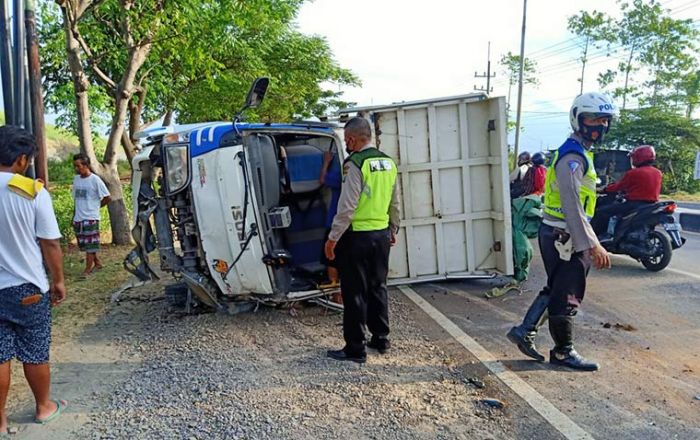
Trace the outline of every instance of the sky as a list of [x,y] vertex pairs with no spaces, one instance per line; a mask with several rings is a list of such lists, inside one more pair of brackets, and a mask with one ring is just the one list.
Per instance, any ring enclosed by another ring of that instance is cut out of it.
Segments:
[[[475,87],[486,88],[486,78],[475,78],[475,71],[483,76],[487,67],[489,41],[492,73],[496,75],[491,81],[492,96],[508,96],[508,83],[498,62],[507,51],[519,55],[523,10],[523,0],[429,0],[355,0],[348,2],[337,0],[309,0],[302,7],[297,18],[297,26],[303,33],[323,36],[327,41],[338,63],[354,72],[362,82],[361,87],[331,87],[344,92],[343,99],[361,105],[380,105],[399,101],[423,99],[472,93]],[[600,10],[614,16],[620,12],[613,0],[529,0],[527,6],[525,55],[537,63],[539,87],[525,86],[522,108],[521,150],[537,151],[558,146],[570,131],[568,116],[569,106],[579,91],[581,43],[566,30],[567,18],[582,10]],[[614,68],[618,60],[607,56],[604,50],[592,49],[584,81],[584,92],[597,90],[597,74],[609,68]],[[670,10],[672,18],[700,20],[700,0],[661,0],[661,4]],[[517,89],[516,85],[511,92],[511,120],[515,120]],[[47,114],[47,122],[55,122],[55,115]],[[508,143],[513,144],[512,132]]]
[[[334,0],[316,0],[304,4],[297,19],[299,28],[303,33],[320,35],[326,38],[339,64],[355,73],[363,83],[361,87],[335,87],[342,92],[345,100],[362,105],[388,104],[393,102],[474,93],[474,86],[486,88],[486,79],[475,78],[475,71],[483,75],[487,67],[489,41],[491,45],[491,67],[496,76],[492,80],[493,96],[508,96],[508,85],[498,61],[507,52],[519,54],[524,2],[517,0],[438,0],[422,1],[400,0],[356,0],[349,2]],[[529,0],[527,4],[525,55],[538,63],[540,87],[527,86],[524,90],[522,108],[521,150],[537,151],[559,146],[570,131],[568,116],[569,106],[579,91],[580,63],[576,62],[582,52],[580,45],[566,29],[567,18],[583,9],[590,11],[595,9],[616,16],[619,9],[612,0],[589,0],[585,2],[566,0]],[[584,81],[584,91],[597,91],[597,74],[617,64],[617,60],[608,58],[601,50],[592,50]],[[670,10],[673,18],[700,19],[700,0],[660,0]],[[517,107],[517,86],[512,89],[512,109]]]

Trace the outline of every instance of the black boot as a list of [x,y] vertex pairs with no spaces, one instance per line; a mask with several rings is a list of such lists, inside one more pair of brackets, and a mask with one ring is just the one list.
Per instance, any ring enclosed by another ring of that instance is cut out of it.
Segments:
[[534,343],[534,339],[539,328],[547,318],[546,310],[549,300],[549,296],[545,294],[539,294],[528,309],[521,325],[513,327],[507,334],[508,339],[512,342],[517,345],[521,352],[527,356],[541,362],[545,360],[544,356],[538,352]]
[[573,338],[574,316],[549,316],[549,326],[551,335],[555,343],[555,347],[550,352],[550,364],[566,366],[573,369],[587,371],[596,371],[601,367],[596,362],[585,359],[574,350],[573,345]]

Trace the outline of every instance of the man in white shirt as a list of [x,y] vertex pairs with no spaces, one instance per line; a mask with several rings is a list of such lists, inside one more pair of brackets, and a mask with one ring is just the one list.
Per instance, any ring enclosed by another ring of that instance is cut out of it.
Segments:
[[[21,128],[12,126],[1,126],[0,131],[0,437],[8,434],[6,407],[11,373],[10,362],[14,357],[23,363],[25,376],[35,397],[36,406],[35,421],[43,424],[55,419],[66,406],[66,401],[50,399],[50,381],[49,348],[51,333],[51,304],[56,305],[64,300],[66,292],[64,282],[61,247],[58,240],[61,236],[49,195],[41,183],[23,176],[36,150],[36,144],[31,134]],[[50,284],[41,260],[43,260],[51,275]]]
[[86,267],[83,275],[88,275],[92,273],[93,268],[102,269],[102,264],[98,257],[100,246],[100,231],[99,227],[100,209],[111,201],[110,194],[102,180],[96,175],[92,173],[89,167],[89,160],[84,154],[77,154],[73,156],[74,168],[77,174],[74,178],[72,192],[75,203],[75,212],[73,222],[73,226],[80,250],[86,253]]

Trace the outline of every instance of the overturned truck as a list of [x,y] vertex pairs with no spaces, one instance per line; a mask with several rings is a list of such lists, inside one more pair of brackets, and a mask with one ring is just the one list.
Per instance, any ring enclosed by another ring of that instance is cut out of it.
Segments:
[[[327,271],[321,259],[330,191],[319,181],[324,152],[338,153],[333,158],[341,163],[346,155],[340,127],[334,123],[302,122],[283,124],[240,123],[237,116],[233,122],[219,122],[158,129],[143,133],[143,148],[133,159],[133,199],[135,248],[126,258],[124,267],[144,281],[156,276],[149,257],[156,249],[161,270],[186,283],[188,294],[211,307],[234,312],[258,303],[273,304],[328,296],[335,291],[321,288]],[[371,118],[377,147],[394,158],[398,165],[402,212],[401,228],[390,256],[390,283],[396,284],[460,278],[490,277],[513,272],[504,99],[474,94],[444,98],[345,110],[341,116],[358,113]],[[261,102],[268,81],[260,78],[252,87],[245,107],[254,106]]]

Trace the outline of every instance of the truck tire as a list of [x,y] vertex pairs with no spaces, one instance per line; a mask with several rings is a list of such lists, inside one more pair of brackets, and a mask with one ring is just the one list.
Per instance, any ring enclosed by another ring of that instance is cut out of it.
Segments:
[[177,283],[166,286],[164,290],[166,302],[172,307],[183,308],[186,306],[188,297],[188,287],[186,283]]
[[658,231],[652,231],[650,240],[651,239],[655,246],[659,246],[662,250],[663,253],[657,257],[642,258],[641,262],[647,270],[655,272],[661,271],[669,265],[672,257],[672,245],[669,238],[665,233]]

